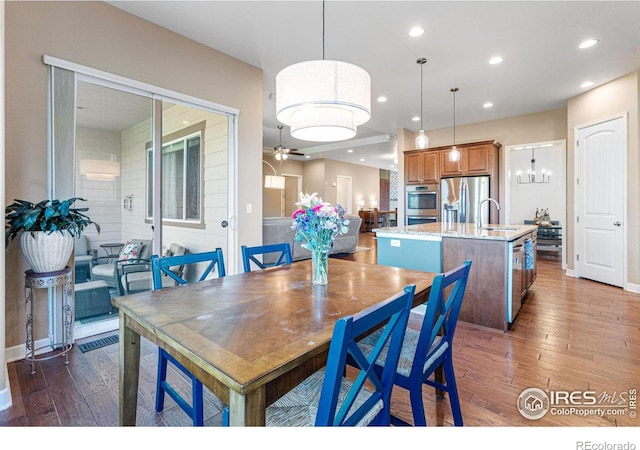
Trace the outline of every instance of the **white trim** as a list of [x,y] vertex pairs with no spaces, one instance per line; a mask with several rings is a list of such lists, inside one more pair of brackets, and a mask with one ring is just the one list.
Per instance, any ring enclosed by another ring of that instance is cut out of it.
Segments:
[[[510,178],[511,174],[509,170],[510,166],[511,151],[518,147],[523,147],[538,146],[548,144],[555,146],[559,146],[566,161],[567,149],[567,142],[565,138],[561,140],[543,141],[539,142],[513,145],[506,146],[504,156],[504,166],[505,178],[504,182],[505,198],[503,205],[504,213],[504,220],[507,225],[511,224],[510,217]],[[560,220],[562,224],[563,228],[561,247],[561,265],[562,269],[566,269],[567,265],[567,245],[566,238],[567,220],[568,220],[566,211],[567,207],[567,202],[566,195],[568,187],[566,177],[567,169],[565,161],[565,167],[564,193],[565,197],[564,206],[564,212]]]
[[4,363],[4,369],[5,373],[4,374],[6,382],[6,387],[0,390],[0,411],[7,409],[12,406],[12,399],[10,386],[8,372],[8,366]]
[[103,80],[107,88],[111,82],[130,87],[133,91],[138,90],[138,94],[146,95],[139,91],[145,92],[147,97],[150,93],[154,93],[156,97],[164,101],[169,101],[174,102],[177,100],[192,105],[214,109],[219,112],[235,115],[240,114],[238,109],[222,105],[209,101],[179,93],[146,83],[141,82],[86,66],[75,63],[47,55],[43,55],[43,63],[54,66]]
[[570,277],[577,278],[578,278],[577,274],[575,273],[573,269],[568,269],[565,271],[565,275]]
[[640,284],[626,283],[624,290],[635,293],[640,293]]
[[115,313],[113,319],[108,319],[93,323],[74,327],[74,340],[83,339],[81,338],[89,337],[108,332],[118,330],[119,328],[119,316]]
[[[629,149],[628,136],[629,129],[628,116],[628,112],[625,111],[574,126],[573,131],[574,177],[571,181],[575,187],[574,192],[574,215],[573,219],[574,229],[574,247],[573,258],[575,277],[580,277],[579,268],[579,262],[576,258],[576,255],[584,252],[583,244],[578,230],[579,226],[576,219],[583,212],[580,206],[582,188],[578,188],[575,183],[577,179],[581,176],[579,155],[575,144],[579,136],[580,130],[611,121],[619,119],[623,120],[623,167],[626,169]],[[622,287],[627,286],[628,274],[628,233],[627,190],[627,169],[622,172],[623,182],[623,222],[624,226],[623,235],[623,259],[622,264],[623,278]]]
[[238,115],[231,115],[228,121],[228,136],[227,185],[234,188],[228,189],[227,196],[227,243],[226,260],[227,271],[229,275],[235,274],[241,272],[240,263],[240,259],[236,250],[234,250],[239,248],[237,219],[239,210],[237,190],[238,170],[239,170],[238,157]]

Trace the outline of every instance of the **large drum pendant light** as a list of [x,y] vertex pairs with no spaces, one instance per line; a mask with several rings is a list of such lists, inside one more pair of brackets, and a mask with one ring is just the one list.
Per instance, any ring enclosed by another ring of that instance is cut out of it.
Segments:
[[371,101],[371,82],[369,74],[360,67],[346,62],[324,59],[324,1],[323,3],[323,59],[297,63],[283,69],[276,75],[276,114],[278,121],[290,126],[292,137],[302,140],[324,142],[345,140],[354,137],[357,132],[357,126],[364,124],[370,119]]

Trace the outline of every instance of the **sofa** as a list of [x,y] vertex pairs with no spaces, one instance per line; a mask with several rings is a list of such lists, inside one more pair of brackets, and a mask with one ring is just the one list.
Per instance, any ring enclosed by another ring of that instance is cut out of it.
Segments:
[[[285,242],[290,244],[292,251],[292,256],[294,261],[311,258],[310,251],[302,247],[303,242],[294,242],[295,233],[292,229],[293,219],[289,217],[267,217],[263,219],[263,245]],[[348,226],[349,230],[346,234],[341,234],[336,237],[330,251],[330,255],[334,255],[344,253],[353,253],[357,248],[359,232],[362,220],[358,215],[349,214],[345,214],[344,217],[349,220]],[[268,255],[265,255],[264,263],[269,263],[268,259]]]

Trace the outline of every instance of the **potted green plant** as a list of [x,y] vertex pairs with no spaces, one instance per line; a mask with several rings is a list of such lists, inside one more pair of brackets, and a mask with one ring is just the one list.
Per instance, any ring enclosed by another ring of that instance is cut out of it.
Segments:
[[33,271],[39,273],[54,272],[64,269],[73,251],[74,238],[82,233],[86,227],[93,224],[100,233],[100,226],[84,214],[89,208],[74,208],[73,204],[77,201],[87,201],[76,197],[65,200],[44,200],[37,203],[17,199],[5,209],[5,249],[17,235],[21,233],[21,249]]

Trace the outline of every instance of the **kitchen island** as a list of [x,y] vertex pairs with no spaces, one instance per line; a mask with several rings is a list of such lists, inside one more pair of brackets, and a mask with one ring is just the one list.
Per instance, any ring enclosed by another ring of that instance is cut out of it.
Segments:
[[535,258],[537,225],[511,225],[489,224],[477,229],[474,224],[464,223],[447,224],[438,222],[425,224],[374,229],[378,243],[378,264],[382,265],[434,272],[445,272],[458,266],[468,259],[472,261],[471,269],[459,320],[501,330],[506,332],[514,321],[524,298],[536,276],[536,262]]

